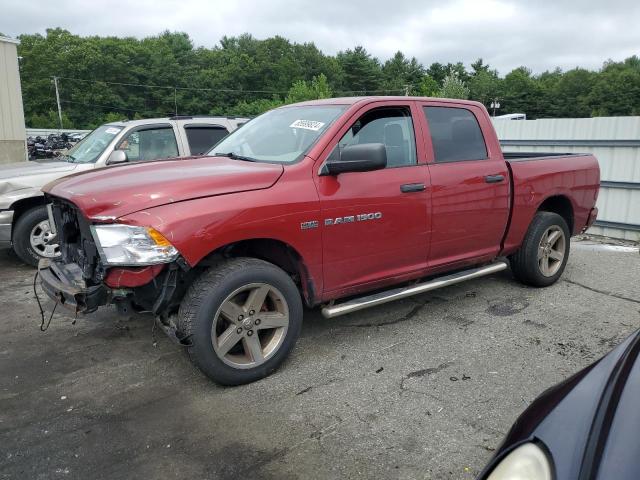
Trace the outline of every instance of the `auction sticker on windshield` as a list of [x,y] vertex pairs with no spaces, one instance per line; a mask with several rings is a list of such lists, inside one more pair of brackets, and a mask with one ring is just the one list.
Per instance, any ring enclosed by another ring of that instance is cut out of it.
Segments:
[[119,133],[120,129],[111,127],[105,130],[105,133],[109,134],[114,135],[118,133]]
[[301,119],[293,122],[290,126],[292,128],[296,128],[305,129],[309,130],[316,131],[320,130],[325,124],[324,122],[315,121],[311,120],[301,120]]

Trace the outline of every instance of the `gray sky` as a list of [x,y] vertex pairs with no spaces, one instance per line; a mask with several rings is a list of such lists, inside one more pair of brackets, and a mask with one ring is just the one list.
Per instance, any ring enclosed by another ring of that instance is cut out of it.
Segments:
[[462,61],[467,65],[480,56],[503,74],[518,66],[525,65],[538,72],[558,66],[566,70],[578,66],[598,69],[606,59],[620,60],[640,52],[640,0],[441,0],[437,1],[379,0],[359,1],[345,0],[299,1],[283,0],[208,0],[107,0],[21,0],[0,0],[0,31],[13,37],[21,33],[43,33],[47,27],[59,26],[81,35],[108,35],[145,37],[167,30],[187,32],[197,46],[212,47],[224,35],[235,35],[248,32],[259,38],[280,35],[298,42],[313,42],[326,53],[332,54],[359,44],[383,61],[399,50],[428,66],[432,62]]

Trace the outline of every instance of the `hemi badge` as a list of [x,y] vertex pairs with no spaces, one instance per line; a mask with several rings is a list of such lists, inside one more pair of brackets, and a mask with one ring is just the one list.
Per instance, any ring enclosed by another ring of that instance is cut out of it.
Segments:
[[310,221],[302,222],[300,225],[301,229],[304,230],[315,228],[316,228],[319,226],[319,222],[316,220],[312,221]]

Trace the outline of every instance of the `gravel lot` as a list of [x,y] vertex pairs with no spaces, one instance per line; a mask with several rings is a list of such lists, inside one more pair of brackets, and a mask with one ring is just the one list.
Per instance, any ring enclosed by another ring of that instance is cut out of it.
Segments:
[[304,331],[290,359],[272,377],[244,387],[226,388],[215,386],[193,368],[181,351],[159,332],[154,344],[151,317],[141,316],[121,324],[112,308],[78,320],[74,326],[67,313],[56,314],[47,333],[38,331],[39,318],[31,287],[34,272],[5,252],[0,252],[0,302],[2,339],[0,345],[0,478],[155,478],[386,478],[471,479],[480,471],[518,414],[546,388],[591,363],[640,326],[640,256],[637,249],[612,248],[574,240],[571,258],[562,280],[548,289],[530,289],[513,282],[510,271],[332,320],[324,320],[317,311],[306,311]]

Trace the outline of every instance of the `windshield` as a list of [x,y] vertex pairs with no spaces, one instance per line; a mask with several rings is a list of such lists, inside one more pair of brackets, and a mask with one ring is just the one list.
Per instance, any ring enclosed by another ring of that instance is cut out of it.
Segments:
[[324,105],[322,106],[299,106],[279,108],[265,113],[244,125],[214,146],[207,155],[223,155],[248,160],[283,163],[293,163],[301,157],[344,110],[346,106],[338,105]]
[[82,140],[69,150],[64,156],[66,160],[76,163],[90,163],[95,162],[114,138],[123,128],[119,126],[103,125],[94,130]]

